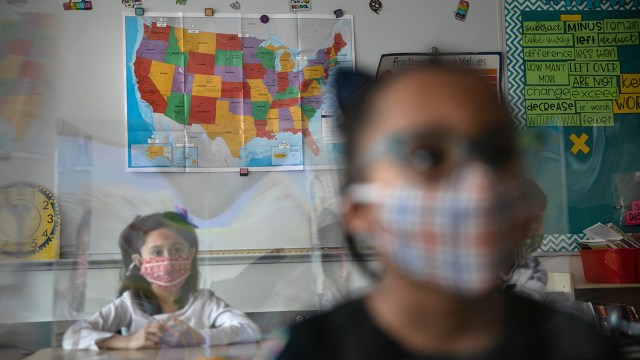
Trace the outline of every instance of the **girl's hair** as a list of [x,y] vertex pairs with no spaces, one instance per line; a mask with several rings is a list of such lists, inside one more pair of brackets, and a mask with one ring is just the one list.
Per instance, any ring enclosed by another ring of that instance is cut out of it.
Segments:
[[[198,240],[195,230],[195,226],[188,221],[185,215],[174,212],[165,212],[163,213],[156,213],[144,216],[137,216],[123,231],[120,236],[119,242],[125,273],[122,277],[122,283],[118,293],[118,297],[127,291],[131,292],[132,297],[141,310],[150,315],[161,313],[156,294],[152,291],[150,283],[141,275],[139,266],[131,266],[133,262],[132,255],[140,255],[140,250],[150,232],[161,229],[170,229],[179,237],[187,242],[189,249],[198,252]],[[197,256],[195,256],[191,263],[190,275],[182,286],[180,295],[175,302],[178,307],[184,306],[191,294],[198,290],[199,278]]]

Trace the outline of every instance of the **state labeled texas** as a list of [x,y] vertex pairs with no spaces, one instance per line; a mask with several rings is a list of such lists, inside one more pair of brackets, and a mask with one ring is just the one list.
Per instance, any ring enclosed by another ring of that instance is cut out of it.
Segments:
[[190,33],[183,28],[171,26],[158,27],[156,21],[144,25],[144,33],[135,53],[133,67],[138,89],[142,100],[149,104],[153,112],[162,114],[179,124],[187,126],[200,125],[211,140],[222,137],[233,156],[238,159],[243,145],[255,138],[274,139],[277,133],[301,133],[308,149],[317,155],[319,149],[309,130],[309,122],[322,106],[322,91],[326,83],[330,70],[338,64],[338,53],[347,45],[340,33],[335,33],[332,46],[317,50],[315,57],[309,60],[304,67],[297,66],[292,53],[287,47],[270,40],[213,32]]

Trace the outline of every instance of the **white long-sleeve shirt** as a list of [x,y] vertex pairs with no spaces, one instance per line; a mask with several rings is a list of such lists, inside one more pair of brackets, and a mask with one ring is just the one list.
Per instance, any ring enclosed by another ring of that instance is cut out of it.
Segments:
[[173,313],[159,314],[151,316],[145,313],[135,305],[129,291],[103,308],[96,314],[85,320],[78,321],[67,330],[63,339],[63,347],[67,349],[98,349],[96,342],[112,336],[119,330],[123,330],[123,333],[134,334],[150,322],[169,321],[176,318],[186,322],[203,336],[205,340],[204,346],[219,345],[240,342],[250,342],[260,340],[260,330],[244,313],[231,307],[218,297],[209,289],[201,289],[192,295],[184,307]]

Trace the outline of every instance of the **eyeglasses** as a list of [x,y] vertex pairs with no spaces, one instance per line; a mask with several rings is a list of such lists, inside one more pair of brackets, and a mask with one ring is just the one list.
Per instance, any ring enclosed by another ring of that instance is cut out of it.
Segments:
[[443,177],[462,164],[473,159],[477,159],[485,163],[494,170],[499,170],[514,162],[517,157],[517,148],[514,131],[511,126],[499,126],[491,128],[479,136],[472,138],[465,137],[452,130],[443,127],[423,129],[412,132],[398,133],[387,136],[378,141],[368,153],[361,164],[363,168],[371,165],[387,157],[391,157],[394,161],[419,175],[429,178],[436,178]]

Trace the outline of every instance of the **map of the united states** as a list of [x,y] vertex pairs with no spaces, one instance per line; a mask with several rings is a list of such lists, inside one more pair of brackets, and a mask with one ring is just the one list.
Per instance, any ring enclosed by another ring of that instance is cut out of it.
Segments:
[[309,122],[322,106],[322,91],[326,83],[330,69],[337,65],[339,52],[347,45],[341,33],[335,33],[332,46],[317,50],[304,67],[296,66],[295,56],[287,47],[272,41],[249,36],[200,31],[191,33],[185,28],[170,26],[159,27],[155,21],[144,25],[144,33],[135,53],[133,69],[141,99],[150,105],[154,113],[163,114],[180,125],[200,125],[211,139],[222,138],[234,157],[239,157],[241,147],[253,138],[273,139],[278,132],[302,133],[307,148],[317,155],[318,147],[308,128]]

